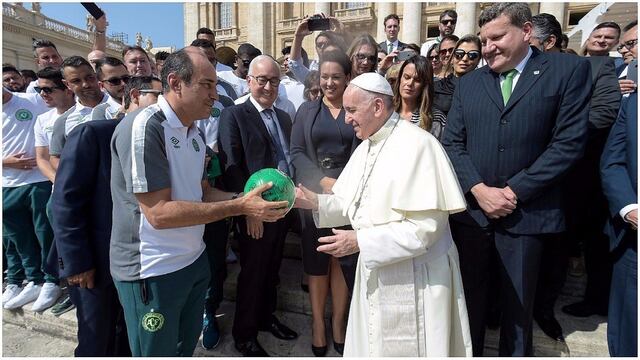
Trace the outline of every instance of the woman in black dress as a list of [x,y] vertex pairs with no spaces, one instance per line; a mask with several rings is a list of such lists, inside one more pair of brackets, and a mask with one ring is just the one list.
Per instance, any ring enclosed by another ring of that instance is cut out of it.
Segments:
[[[291,135],[291,150],[292,162],[296,169],[296,181],[315,192],[330,193],[334,184],[359,142],[351,126],[344,123],[345,112],[342,106],[342,96],[350,79],[351,63],[346,54],[336,51],[323,53],[320,64],[320,85],[323,95],[320,99],[304,103],[297,112]],[[341,354],[344,343],[348,303],[348,289],[345,277],[349,278],[349,273],[343,273],[338,259],[316,250],[320,244],[317,238],[333,234],[330,229],[316,229],[311,212],[304,210],[302,214],[302,245],[304,270],[309,276],[309,292],[313,318],[312,339],[312,350],[316,356],[325,356],[327,347],[325,333],[324,310],[329,291],[331,291],[333,309],[332,324],[334,347]]]

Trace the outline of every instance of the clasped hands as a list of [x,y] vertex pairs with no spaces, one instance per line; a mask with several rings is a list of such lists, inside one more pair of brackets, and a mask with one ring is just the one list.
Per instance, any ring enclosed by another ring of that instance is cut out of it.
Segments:
[[471,193],[473,194],[486,216],[491,219],[498,219],[506,216],[512,213],[517,208],[517,196],[511,189],[509,186],[502,188],[490,187],[482,183],[481,183],[471,187]]

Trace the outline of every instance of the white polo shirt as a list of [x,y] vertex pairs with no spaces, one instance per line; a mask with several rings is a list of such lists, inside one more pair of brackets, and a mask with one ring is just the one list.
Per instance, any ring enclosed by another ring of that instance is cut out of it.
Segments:
[[[2,136],[2,157],[4,158],[14,154],[25,153],[23,157],[31,157],[35,158],[35,140],[34,127],[37,117],[50,109],[42,102],[37,99],[40,96],[36,94],[16,93],[12,93],[11,99],[2,106],[3,117]],[[3,167],[2,176],[2,187],[16,187],[49,180],[36,167],[26,170],[15,169],[7,167]]]
[[37,117],[36,122],[34,127],[35,143],[35,147],[49,147],[53,130],[53,126],[55,122],[62,114],[58,114],[57,108],[53,108],[47,112],[42,114]]

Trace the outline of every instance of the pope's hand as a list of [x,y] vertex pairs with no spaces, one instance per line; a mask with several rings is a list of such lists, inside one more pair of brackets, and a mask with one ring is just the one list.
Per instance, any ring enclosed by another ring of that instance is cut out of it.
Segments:
[[335,257],[342,257],[359,252],[359,249],[357,241],[357,233],[353,230],[344,230],[332,229],[333,236],[322,237],[317,240],[321,243],[325,243],[327,245],[322,245],[317,248],[317,251],[326,253]]
[[318,199],[317,194],[306,188],[300,183],[296,189],[296,196],[294,204],[294,208],[317,210],[318,208]]

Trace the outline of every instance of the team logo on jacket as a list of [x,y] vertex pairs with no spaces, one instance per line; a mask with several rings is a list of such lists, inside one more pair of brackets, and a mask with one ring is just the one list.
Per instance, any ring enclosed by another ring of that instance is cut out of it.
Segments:
[[29,121],[33,119],[33,115],[29,110],[25,109],[19,109],[15,114],[15,118],[19,121]]
[[152,308],[150,312],[144,315],[141,321],[144,330],[150,332],[155,332],[159,330],[163,327],[165,320],[163,315],[154,311]]
[[194,139],[192,139],[192,143],[193,147],[197,153],[198,151],[199,153],[200,149],[199,146],[196,140]]
[[219,117],[221,113],[221,110],[215,107],[213,107],[211,113],[211,117]]

